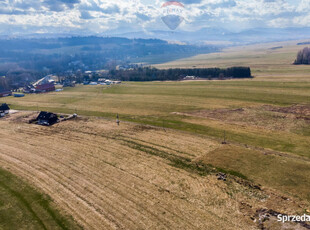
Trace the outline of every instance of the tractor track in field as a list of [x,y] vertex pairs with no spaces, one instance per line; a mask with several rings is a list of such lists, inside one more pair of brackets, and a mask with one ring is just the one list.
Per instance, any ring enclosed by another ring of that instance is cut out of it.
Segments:
[[[70,129],[47,127],[41,127],[29,125],[19,124],[11,130],[13,135],[4,137],[0,143],[0,165],[23,177],[52,197],[58,205],[71,215],[83,226],[88,229],[137,229],[141,228],[168,229],[179,226],[189,229],[196,229],[201,226],[217,225],[217,221],[222,221],[221,215],[211,211],[202,210],[203,205],[199,208],[195,202],[185,198],[185,191],[178,191],[177,185],[172,189],[166,187],[171,176],[183,173],[172,167],[168,166],[165,159],[147,154],[124,144],[128,141],[134,141],[129,137],[108,138],[104,135],[84,133],[82,128],[80,133]],[[162,146],[155,151],[167,151],[174,156],[179,152]],[[199,190],[206,186],[200,182],[194,180],[191,184]],[[133,172],[135,168],[145,173],[145,175]],[[190,179],[189,175],[181,175],[185,181]],[[207,224],[205,218],[210,219]]]
[[[51,197],[59,208],[74,218],[84,229],[212,229],[251,229],[256,229],[255,224],[247,220],[239,210],[239,200],[229,199],[230,195],[226,191],[226,185],[217,181],[213,176],[202,176],[171,165],[171,160],[176,159],[190,163],[198,157],[218,147],[218,143],[195,136],[180,134],[170,130],[165,131],[157,129],[141,130],[132,124],[123,124],[121,129],[116,127],[114,123],[101,119],[80,122],[76,121],[70,121],[58,124],[52,127],[45,127],[9,121],[0,121],[0,133],[2,137],[0,141],[0,166],[19,176]],[[203,141],[207,145],[197,145]],[[180,146],[185,146],[180,152]]]
[[[48,169],[48,165],[45,165],[38,169],[41,171],[44,171],[49,177],[54,179],[56,181],[57,178],[62,179],[60,180],[64,182],[60,184],[73,193],[73,190],[66,186],[66,181],[67,183],[72,179],[70,178],[66,178],[60,173],[50,173]],[[88,187],[91,192],[91,194],[93,194],[97,191],[95,189],[97,188],[92,185],[93,181],[83,181],[83,185]],[[62,165],[64,167],[69,167],[71,171],[72,170],[74,174],[79,175],[79,171],[67,165],[63,165],[61,161],[57,161],[54,159],[58,165]],[[111,186],[106,186],[106,188],[108,188],[112,190],[111,192],[115,194],[117,194],[121,197],[125,194],[119,194],[119,192],[115,189],[111,188]],[[119,182],[117,186],[122,186],[126,188],[127,186],[128,191],[135,190],[133,189],[128,190],[130,189],[129,188],[125,183],[119,184]],[[129,204],[130,202],[134,203],[135,201],[128,199],[127,200],[127,206],[131,206]],[[29,162],[26,166],[30,167],[36,163],[34,162]],[[111,185],[115,185],[115,181],[110,180],[108,183]],[[151,198],[148,193],[143,197],[146,198]],[[135,192],[139,192],[139,195],[142,196],[141,191],[141,190],[137,191],[133,191]],[[77,167],[81,167],[85,162],[81,162],[82,165],[78,165]],[[87,201],[81,197],[78,197],[85,202]],[[82,185],[80,185],[79,190],[83,189]],[[94,207],[95,210],[101,210],[97,207]],[[144,206],[143,212],[147,211],[147,210]],[[93,176],[98,176],[95,174],[93,174]],[[132,195],[134,198],[134,194],[129,194]],[[14,160],[19,160],[20,162],[20,159],[16,159]],[[110,205],[112,204],[108,204],[106,205]],[[102,214],[104,213],[99,213]]]

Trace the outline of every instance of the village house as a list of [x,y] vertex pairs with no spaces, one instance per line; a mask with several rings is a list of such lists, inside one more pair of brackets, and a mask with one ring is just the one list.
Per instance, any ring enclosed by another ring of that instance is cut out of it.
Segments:
[[55,82],[52,75],[49,75],[41,79],[35,83],[33,85],[35,89],[35,92],[40,93],[46,92],[55,91]]
[[5,103],[1,105],[0,108],[0,117],[2,117],[9,113],[10,109],[8,105]]

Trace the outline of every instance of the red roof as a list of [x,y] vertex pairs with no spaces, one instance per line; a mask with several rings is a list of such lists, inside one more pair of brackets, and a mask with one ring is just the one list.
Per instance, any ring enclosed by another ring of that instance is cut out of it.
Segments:
[[48,84],[37,85],[35,88],[36,90],[41,91],[55,91],[55,85],[52,83],[46,83]]
[[10,91],[1,91],[0,93],[0,97],[2,97],[12,95],[12,92]]

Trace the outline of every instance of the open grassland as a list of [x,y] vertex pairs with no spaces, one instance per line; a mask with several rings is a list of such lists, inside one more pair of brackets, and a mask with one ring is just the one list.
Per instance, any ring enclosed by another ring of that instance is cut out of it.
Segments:
[[255,80],[278,81],[280,80],[285,81],[310,81],[309,76],[310,66],[301,65],[299,66],[292,65],[292,64],[296,58],[298,51],[310,45],[297,45],[297,43],[305,41],[290,41],[288,42],[283,42],[259,44],[248,46],[227,48],[220,53],[215,53],[199,55],[193,57],[181,59],[163,64],[156,65],[156,67],[163,68],[188,68],[195,67],[199,68],[210,67],[217,67],[224,68],[234,66],[250,66],[254,76],[259,77]]
[[[245,176],[232,170],[226,170],[229,174],[227,182],[217,180],[215,174],[219,169],[204,162],[209,154],[215,155],[222,147],[216,140],[189,133],[123,122],[119,127],[113,122],[96,118],[82,118],[57,124],[51,128],[27,124],[25,121],[33,116],[34,112],[20,112],[0,121],[0,167],[17,175],[51,197],[59,208],[74,217],[75,221],[86,229],[227,229],[255,229],[259,227],[258,214],[263,208],[272,209],[282,213],[302,214],[307,207],[307,202],[303,202],[284,191],[280,192],[264,186],[260,188],[248,180],[244,180]],[[278,229],[289,226],[278,225],[274,220],[264,222],[276,225]],[[256,153],[266,160],[275,157]],[[306,168],[306,163],[296,160],[299,164]],[[290,160],[284,155],[283,160]],[[235,149],[240,147],[232,145]],[[248,169],[242,171],[247,173]]]

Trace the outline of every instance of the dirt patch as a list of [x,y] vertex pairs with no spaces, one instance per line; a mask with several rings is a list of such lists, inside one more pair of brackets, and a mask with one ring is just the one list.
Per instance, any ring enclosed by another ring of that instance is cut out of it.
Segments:
[[239,125],[244,126],[251,126],[260,128],[264,129],[286,131],[300,133],[304,133],[305,135],[309,135],[310,123],[310,105],[295,105],[287,107],[280,107],[268,105],[262,105],[264,106],[255,107],[232,109],[226,109],[206,110],[190,112],[182,113],[174,113],[174,114],[192,117],[205,118],[226,122],[226,123]]
[[281,107],[267,106],[263,106],[266,110],[278,112],[285,113],[289,113],[301,115],[306,116],[310,116],[310,105],[292,105],[294,106],[286,107]]
[[269,111],[281,113],[288,114],[295,114],[297,119],[301,119],[310,120],[310,105],[294,105],[287,107],[278,107],[267,105],[263,105],[262,108],[267,111]]
[[[205,110],[192,112],[182,113],[175,113],[182,115],[180,114],[191,116],[205,117],[209,118],[222,119],[228,119],[229,117],[233,117],[237,115],[247,115],[251,111],[267,111],[286,114],[292,114],[296,115],[296,119],[304,118],[308,120],[310,119],[310,105],[294,105],[287,107],[280,107],[268,105],[262,105],[264,106],[248,108],[227,109]],[[286,116],[282,117],[280,118],[285,118]]]
[[132,130],[132,131],[136,132],[140,132],[154,130],[158,130],[159,128],[153,126],[141,125],[137,125],[133,127]]

